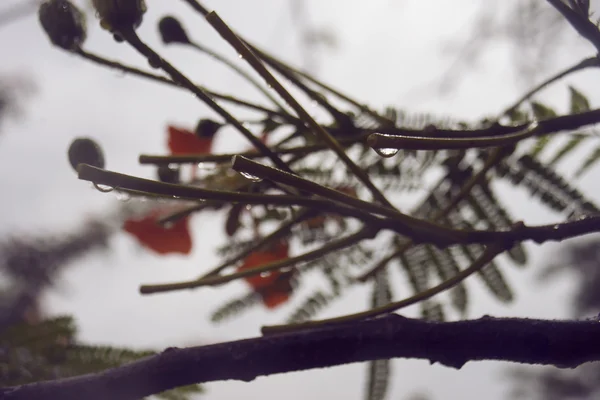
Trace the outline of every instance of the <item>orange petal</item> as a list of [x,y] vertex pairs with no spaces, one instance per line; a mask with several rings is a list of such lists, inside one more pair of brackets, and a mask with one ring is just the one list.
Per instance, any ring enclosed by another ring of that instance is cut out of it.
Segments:
[[169,136],[168,140],[168,144],[171,154],[175,155],[192,154],[206,154],[211,152],[212,148],[212,138],[200,138],[192,132],[172,126],[168,126],[168,132]]
[[191,235],[189,231],[189,217],[183,218],[175,222],[169,226],[162,226],[157,223],[160,213],[155,210],[141,219],[130,219],[124,222],[123,229],[134,236],[141,245],[150,249],[159,254],[177,253],[184,254],[190,254],[192,247],[192,242]]
[[261,295],[264,304],[267,308],[271,309],[275,308],[284,303],[288,301],[290,297],[290,294],[286,292],[270,291],[266,292],[262,292]]
[[[285,242],[279,242],[267,250],[257,251],[252,253],[245,258],[243,264],[236,270],[241,271],[289,258],[289,245]],[[261,289],[272,285],[280,277],[281,273],[280,271],[271,271],[266,273],[246,277],[245,280],[255,289]]]
[[291,283],[293,272],[282,273],[279,277],[277,281],[270,286],[259,291],[263,301],[263,304],[268,308],[274,308],[288,301],[293,290]]

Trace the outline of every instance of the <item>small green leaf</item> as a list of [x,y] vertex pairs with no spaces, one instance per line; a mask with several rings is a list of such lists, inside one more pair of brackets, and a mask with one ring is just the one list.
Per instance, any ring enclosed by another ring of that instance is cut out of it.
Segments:
[[510,119],[510,122],[514,124],[523,123],[527,121],[528,117],[527,113],[522,110],[516,109],[514,109],[509,111],[507,115]]
[[586,137],[582,135],[575,135],[558,151],[556,153],[553,158],[549,161],[549,165],[552,166],[556,165],[557,163],[570,153],[577,147],[581,144]]
[[576,114],[588,111],[590,110],[590,106],[589,101],[582,93],[571,86],[569,86],[570,96],[570,114]]
[[547,119],[552,118],[557,116],[557,113],[551,108],[550,107],[538,102],[532,101],[531,104],[532,110],[534,114],[535,117],[539,120]]
[[580,177],[581,175],[589,169],[600,160],[600,146],[596,147],[594,151],[590,154],[582,164],[575,174],[576,177]]
[[531,157],[537,157],[544,149],[548,143],[549,143],[553,136],[549,135],[545,135],[538,138],[530,153],[529,153]]

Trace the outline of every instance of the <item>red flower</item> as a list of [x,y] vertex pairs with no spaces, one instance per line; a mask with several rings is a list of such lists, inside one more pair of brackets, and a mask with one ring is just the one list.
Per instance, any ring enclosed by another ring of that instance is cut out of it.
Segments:
[[290,297],[293,290],[291,282],[293,271],[286,271],[288,272],[281,273],[277,279],[273,284],[258,291],[262,298],[264,305],[268,308],[272,309],[286,302]]
[[[260,274],[246,277],[245,279],[253,289],[260,293],[264,304],[269,308],[274,308],[288,300],[292,291],[291,280],[294,271],[280,272],[282,271],[271,271]],[[269,249],[253,252],[245,258],[243,264],[237,268],[241,271],[289,258],[289,245],[285,242],[279,242]]]
[[168,132],[169,136],[168,140],[168,144],[171,154],[175,155],[196,154],[207,154],[211,152],[212,148],[213,137],[200,137],[192,132],[187,130],[178,128],[173,126],[168,126]]
[[141,219],[129,219],[125,221],[123,229],[134,236],[141,245],[150,249],[159,254],[177,253],[186,254],[190,254],[192,247],[191,235],[189,229],[189,217],[183,218],[167,226],[160,225],[157,221],[163,215],[163,211],[155,209]]

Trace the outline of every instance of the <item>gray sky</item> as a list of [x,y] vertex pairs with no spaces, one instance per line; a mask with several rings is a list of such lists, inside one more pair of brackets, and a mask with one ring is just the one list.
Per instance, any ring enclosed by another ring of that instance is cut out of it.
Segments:
[[[2,200],[0,233],[47,234],[75,229],[81,221],[113,207],[117,199],[89,188],[89,184],[77,180],[66,159],[66,150],[74,136],[93,136],[103,145],[109,169],[147,177],[153,176],[153,169],[136,164],[138,153],[165,154],[165,127],[169,122],[192,128],[198,118],[215,116],[190,94],[110,71],[51,47],[33,16],[0,30],[1,76],[27,76],[33,79],[39,92],[25,103],[26,117],[20,121],[6,124],[0,142]],[[338,50],[319,56],[319,77],[375,108],[393,105],[412,111],[427,111],[472,118],[500,111],[524,90],[516,85],[510,55],[503,43],[488,46],[479,69],[468,74],[451,97],[435,96],[430,82],[443,74],[454,58],[440,50],[450,38],[464,39],[479,2],[472,0],[440,1],[327,0],[307,2],[313,24],[331,26],[340,41]],[[204,214],[194,218],[194,251],[190,257],[157,257],[138,248],[131,238],[121,233],[112,237],[110,253],[90,255],[64,274],[64,284],[47,296],[51,313],[75,313],[84,342],[156,348],[207,343],[256,336],[260,325],[279,322],[296,306],[291,303],[271,313],[256,309],[222,325],[212,325],[207,317],[216,306],[245,288],[241,281],[220,288],[143,297],[138,294],[138,284],[189,279],[219,262],[212,249],[226,238],[212,232],[222,230],[222,218]],[[236,55],[210,27],[180,1],[149,0],[149,11],[138,34],[194,80],[216,90],[256,99],[254,89],[212,60],[183,48],[161,46],[156,28],[157,19],[168,13],[179,17],[195,39],[232,57]],[[432,394],[433,398],[500,399],[509,387],[500,375],[509,364],[486,362],[467,364],[460,372],[421,361],[394,360],[390,399],[401,399],[416,391]],[[287,399],[326,398],[362,399],[366,365],[354,365],[260,378],[251,383],[225,382],[207,384],[210,400],[237,398]],[[504,270],[518,298],[511,306],[501,305],[486,294],[478,280],[466,283],[471,291],[470,318],[483,315],[559,318],[568,316],[568,294],[573,285],[568,279],[548,286],[534,286],[534,277],[555,247],[551,243],[530,252],[530,268],[521,271],[509,266]],[[271,0],[205,2],[240,33],[291,62],[302,63],[297,32],[293,29],[287,2]],[[118,44],[91,19],[87,50],[145,68],[147,62],[125,44]],[[597,70],[571,77],[545,93],[542,98],[566,112],[568,82],[582,88],[596,107],[600,102]],[[520,192],[500,185],[515,217],[532,224],[560,220]],[[547,69],[551,73],[594,53],[590,46],[568,31],[561,57]],[[367,306],[367,287],[357,287],[319,316],[324,317],[362,310]],[[217,151],[241,150],[247,145],[232,131],[218,137]],[[579,182],[592,199],[598,200],[593,171]],[[416,95],[413,88],[424,88]],[[6,5],[18,2],[3,0]]]

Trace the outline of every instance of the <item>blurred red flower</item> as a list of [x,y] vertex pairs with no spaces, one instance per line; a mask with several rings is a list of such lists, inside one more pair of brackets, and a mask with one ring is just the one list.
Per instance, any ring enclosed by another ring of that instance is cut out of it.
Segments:
[[164,214],[164,210],[155,209],[141,218],[132,218],[125,221],[123,229],[135,237],[141,245],[159,254],[167,254],[171,253],[190,254],[192,247],[192,241],[189,226],[189,217],[185,217],[167,225],[162,225],[158,223],[159,218]]

